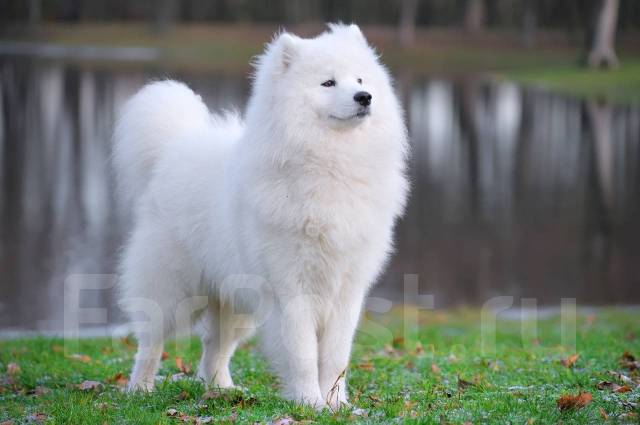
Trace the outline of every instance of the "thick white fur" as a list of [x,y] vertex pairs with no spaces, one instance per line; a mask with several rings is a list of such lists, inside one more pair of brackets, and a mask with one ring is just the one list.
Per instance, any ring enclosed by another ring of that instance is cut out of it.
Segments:
[[[233,114],[225,117],[210,114],[200,98],[182,83],[167,81],[149,84],[130,100],[116,128],[114,157],[120,192],[135,214],[135,224],[121,263],[121,304],[131,315],[140,344],[130,382],[131,389],[152,389],[164,341],[193,316],[203,320],[203,353],[198,376],[208,383],[222,387],[233,386],[228,363],[238,343],[257,329],[263,350],[281,381],[284,397],[322,407],[348,403],[345,377],[352,341],[366,293],[379,274],[391,250],[394,221],[403,211],[409,185],[404,174],[408,143],[402,113],[388,74],[356,25],[330,25],[330,31],[308,40],[285,33],[278,35],[257,60],[253,89],[243,125]],[[355,117],[360,107],[352,97],[364,89],[373,95],[369,116]],[[320,85],[331,78],[337,83],[333,88]]]

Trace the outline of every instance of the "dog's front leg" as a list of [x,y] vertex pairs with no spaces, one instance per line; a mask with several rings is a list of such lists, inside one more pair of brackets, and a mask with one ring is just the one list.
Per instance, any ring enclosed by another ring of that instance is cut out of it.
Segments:
[[264,351],[281,380],[283,395],[287,399],[312,405],[317,408],[325,407],[326,403],[320,392],[318,377],[318,346],[316,330],[316,321],[313,306],[310,297],[302,296],[297,296],[279,300],[276,306],[266,319],[262,327],[262,343]]
[[359,319],[365,292],[363,288],[346,287],[341,290],[323,324],[319,344],[319,379],[322,396],[333,409],[348,404],[348,395],[346,385],[346,370],[348,366],[353,339]]

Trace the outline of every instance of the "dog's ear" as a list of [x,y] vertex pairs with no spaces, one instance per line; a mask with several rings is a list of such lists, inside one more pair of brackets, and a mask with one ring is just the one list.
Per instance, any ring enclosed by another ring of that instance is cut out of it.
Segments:
[[354,23],[347,25],[340,23],[329,23],[328,26],[332,33],[338,33],[347,34],[354,39],[365,44],[367,44],[366,38],[364,36],[358,25]]
[[301,39],[294,35],[285,32],[280,34],[275,43],[278,48],[278,50],[280,57],[281,63],[284,69],[288,68],[295,58]]
[[348,27],[348,31],[357,39],[361,41],[366,44],[367,43],[363,33],[357,24],[351,23]]

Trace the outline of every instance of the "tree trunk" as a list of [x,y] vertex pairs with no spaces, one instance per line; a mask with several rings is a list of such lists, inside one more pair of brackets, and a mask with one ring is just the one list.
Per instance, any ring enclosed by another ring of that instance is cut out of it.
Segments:
[[412,44],[415,38],[415,30],[418,1],[416,0],[401,0],[401,7],[399,29],[399,38],[401,45],[406,46]]
[[593,42],[588,59],[589,66],[593,68],[600,68],[598,67],[610,68],[618,66],[619,62],[615,50],[615,37],[619,5],[619,0],[602,0],[601,8],[597,20]]
[[468,32],[472,33],[476,33],[482,30],[484,24],[485,16],[485,7],[484,0],[467,0],[467,5],[465,15],[465,28]]
[[537,24],[537,20],[536,11],[532,0],[524,0],[524,7],[522,27],[522,41],[525,48],[530,48],[534,47],[535,43],[536,30]]
[[156,7],[156,14],[154,24],[154,31],[160,34],[166,33],[171,27],[177,11],[177,0],[158,0]]
[[36,32],[39,28],[40,23],[41,19],[41,0],[28,0],[28,28],[30,32]]

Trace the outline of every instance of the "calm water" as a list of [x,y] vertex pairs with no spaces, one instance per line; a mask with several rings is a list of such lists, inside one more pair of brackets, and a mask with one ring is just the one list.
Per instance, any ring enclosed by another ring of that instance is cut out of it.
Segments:
[[[508,83],[489,83],[471,79],[458,80],[401,78],[399,85],[407,109],[413,148],[411,171],[413,191],[406,218],[398,225],[397,253],[374,293],[401,301],[404,274],[418,274],[421,293],[434,295],[436,305],[481,304],[496,295],[536,298],[539,304],[558,304],[562,297],[574,297],[582,304],[640,304],[640,106],[617,106],[604,103],[586,103],[566,96],[524,88]],[[113,120],[124,101],[149,79],[172,76],[187,81],[213,109],[235,105],[242,108],[249,94],[246,75],[230,76],[175,74],[152,68],[103,69],[0,56],[0,329],[60,329],[63,319],[63,289],[66,276],[77,273],[113,273],[125,222],[114,200],[108,161]],[[82,307],[109,306],[109,321],[119,320],[110,290],[83,293]]]

